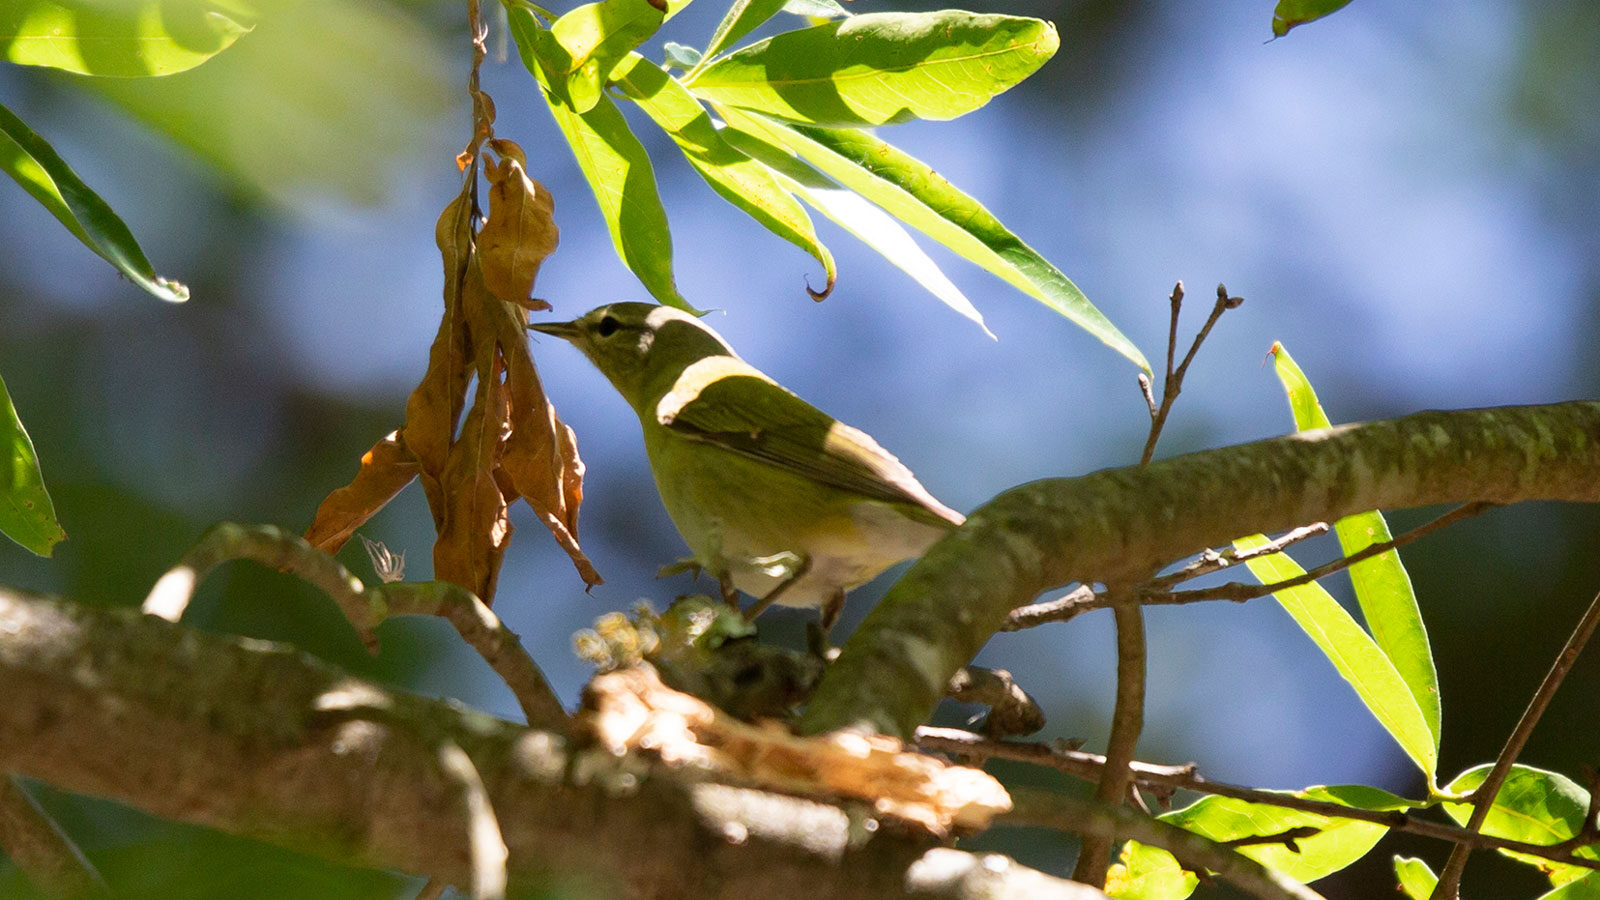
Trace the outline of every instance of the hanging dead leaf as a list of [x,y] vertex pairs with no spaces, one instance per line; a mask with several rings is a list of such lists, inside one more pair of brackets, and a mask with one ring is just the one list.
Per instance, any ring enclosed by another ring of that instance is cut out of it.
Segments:
[[388,434],[362,456],[359,469],[354,479],[347,486],[334,490],[323,501],[305,535],[307,542],[318,549],[333,554],[350,538],[354,531],[385,505],[419,473],[420,467],[398,431]]
[[443,519],[434,548],[435,577],[461,585],[475,592],[488,605],[492,600],[500,563],[513,530],[507,514],[507,503],[494,477],[505,418],[504,388],[496,371],[480,382],[473,405],[465,417],[460,438],[450,448],[448,464],[441,483],[445,500]]
[[486,286],[497,299],[532,309],[550,309],[548,302],[531,299],[532,287],[542,261],[556,249],[559,234],[553,219],[553,199],[544,186],[526,175],[524,156],[519,146],[507,140],[497,139],[489,142],[489,147],[501,156],[498,162],[486,157],[484,161],[485,176],[489,182],[489,215],[477,238],[478,253]]
[[570,428],[563,424],[544,394],[525,342],[521,342],[508,349],[508,384],[511,400],[511,430],[502,464],[513,484],[570,557],[587,585],[593,586],[604,582],[577,543],[577,524],[584,469]]

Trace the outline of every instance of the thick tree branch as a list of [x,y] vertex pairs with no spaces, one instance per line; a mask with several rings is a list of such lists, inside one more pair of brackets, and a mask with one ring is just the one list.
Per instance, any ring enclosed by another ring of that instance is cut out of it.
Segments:
[[852,636],[826,674],[801,724],[810,733],[855,726],[908,738],[938,702],[953,671],[970,661],[1012,610],[1060,584],[1135,580],[1169,562],[1245,534],[1281,531],[1308,521],[1330,521],[1359,511],[1481,501],[1503,504],[1534,500],[1600,501],[1600,403],[1579,403],[1422,413],[1398,419],[1341,426],[1172,458],[1143,467],[1106,470],[1078,478],[1042,480],[1006,491],[973,513],[964,525],[936,544],[898,583]]
[[394,869],[464,885],[473,881],[472,823],[460,780],[439,766],[439,748],[453,744],[469,759],[506,844],[511,891],[550,871],[585,873],[629,897],[848,898],[1026,896],[1092,900],[1101,893],[1006,862],[936,849],[930,836],[886,820],[874,831],[861,829],[842,806],[709,781],[710,774],[574,744],[552,732],[527,729],[437,702],[385,690],[288,648],[209,634],[129,610],[97,613],[57,601],[0,591],[0,681],[7,689],[0,711],[0,771],[26,774],[71,791],[109,797],[163,817],[201,824],[351,864]]

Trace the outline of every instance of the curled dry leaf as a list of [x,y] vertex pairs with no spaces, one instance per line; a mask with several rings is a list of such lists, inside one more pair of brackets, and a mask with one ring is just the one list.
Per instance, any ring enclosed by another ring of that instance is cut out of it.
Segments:
[[544,186],[526,175],[524,154],[515,143],[501,139],[490,141],[490,148],[500,154],[499,162],[485,157],[484,169],[489,185],[489,211],[487,221],[477,236],[477,248],[484,281],[490,292],[498,299],[532,309],[548,309],[550,304],[531,299],[532,287],[542,261],[554,251],[558,242],[558,232],[553,219],[553,199]]
[[383,438],[362,456],[357,474],[347,486],[334,490],[323,501],[305,535],[307,542],[318,549],[333,554],[350,538],[354,531],[385,505],[419,473],[420,466],[397,430]]
[[894,737],[839,732],[811,737],[797,737],[775,723],[757,726],[740,722],[699,699],[667,688],[648,664],[596,675],[587,686],[578,724],[614,755],[647,750],[669,764],[702,766],[781,791],[811,796],[845,797],[869,802],[879,814],[919,824],[940,837],[954,830],[980,830],[1011,807],[1010,797],[998,781],[980,770],[959,766],[910,750]]
[[452,444],[441,484],[445,500],[441,523],[433,552],[435,577],[465,586],[487,604],[492,603],[499,567],[512,532],[505,499],[493,474],[504,421],[504,390],[495,371],[489,377],[480,382],[473,407],[466,416],[460,438]]

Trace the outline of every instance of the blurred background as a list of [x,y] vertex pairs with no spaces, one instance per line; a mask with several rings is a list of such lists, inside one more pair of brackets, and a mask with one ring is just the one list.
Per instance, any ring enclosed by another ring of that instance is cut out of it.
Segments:
[[[1584,0],[1434,5],[1368,0],[1270,41],[1272,4],[1011,0],[1004,11],[1050,18],[1060,28],[1061,52],[1025,84],[960,122],[894,126],[883,134],[976,197],[1069,276],[1159,366],[1170,290],[1182,278],[1191,295],[1181,333],[1186,347],[1221,281],[1247,302],[1219,324],[1193,368],[1159,451],[1163,456],[1282,434],[1292,422],[1265,353],[1281,339],[1308,372],[1334,421],[1597,396],[1600,293],[1600,7]],[[360,454],[400,422],[442,309],[433,221],[460,184],[453,159],[469,134],[464,4],[439,0],[333,0],[286,6],[205,66],[163,79],[100,80],[0,66],[0,98],[52,144],[127,221],[161,273],[191,285],[188,305],[162,305],[121,280],[12,183],[0,184],[0,371],[34,440],[68,540],[47,560],[0,541],[0,582],[104,605],[132,605],[209,524],[226,518],[303,529],[323,495],[352,477]],[[651,150],[675,233],[678,286],[748,360],[831,413],[874,434],[948,504],[967,511],[1018,482],[1135,463],[1148,426],[1133,367],[1055,313],[927,242],[923,243],[988,319],[992,340],[820,216],[817,227],[841,263],[837,291],[818,305],[803,290],[823,280],[814,262],[719,201],[647,121],[629,119]],[[1270,788],[1360,782],[1419,797],[1421,777],[1287,616],[1268,601],[1150,610],[1150,701],[1140,759],[1198,763],[1206,777]],[[1433,637],[1445,703],[1441,779],[1493,757],[1600,580],[1600,509],[1528,504],[1465,522],[1404,551]],[[685,552],[656,498],[632,413],[573,349],[548,339],[534,347],[550,395],[577,433],[588,472],[581,541],[608,582],[589,593],[528,509],[519,506],[496,606],[569,701],[590,672],[571,652],[571,634],[601,614],[695,589],[687,576],[656,582],[655,569]],[[442,621],[391,621],[374,661],[325,599],[277,574],[233,563],[205,584],[193,617],[206,628],[285,640],[372,678],[515,717],[511,696]],[[393,896],[395,876],[358,872],[45,790],[44,796],[114,881],[158,897],[182,879],[231,896]],[[567,317],[605,301],[647,297],[616,257],[587,187],[514,52],[483,71],[500,113],[496,131],[528,149],[531,172],[554,192],[563,242],[535,289]],[[994,639],[978,662],[1009,668],[1051,715],[1046,735],[1104,746],[1115,662],[1109,613]],[[1599,761],[1600,660],[1590,653],[1558,696],[1521,760],[1572,774]],[[430,516],[415,484],[362,532],[408,554],[408,578],[430,578]],[[1335,899],[1390,891],[1389,850],[1443,863],[1445,846],[1395,839],[1318,889]],[[1541,888],[1532,870],[1477,853],[1465,883],[1478,896],[1534,896]],[[1054,835],[1001,831],[982,840],[1049,871],[1068,872],[1074,848]],[[706,1],[668,24],[665,38],[703,47],[724,6]],[[838,635],[849,631],[893,579],[893,572],[853,595]],[[761,623],[773,639],[798,641],[806,615],[778,610]],[[20,875],[0,863],[0,895],[24,891]],[[362,576],[371,571],[355,541],[341,556]],[[936,7],[861,0],[853,11]],[[1309,566],[1333,552],[1314,544],[1296,555]],[[1437,510],[1392,515],[1397,532]],[[949,708],[940,721],[960,724],[972,710]]]

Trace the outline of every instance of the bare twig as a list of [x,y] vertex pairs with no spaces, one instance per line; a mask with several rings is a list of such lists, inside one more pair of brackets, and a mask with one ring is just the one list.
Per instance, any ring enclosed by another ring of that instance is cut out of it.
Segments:
[[1001,669],[991,669],[970,665],[960,670],[951,679],[948,688],[948,696],[957,702],[981,704],[990,707],[979,729],[983,734],[993,737],[1032,734],[1045,727],[1045,719],[1042,709],[1015,681],[1008,671]]
[[519,638],[473,593],[450,582],[396,582],[369,588],[331,556],[312,547],[300,537],[271,526],[222,523],[209,529],[180,562],[159,579],[144,602],[143,612],[177,622],[183,615],[198,583],[218,565],[234,559],[247,559],[291,573],[329,594],[355,626],[370,650],[377,650],[376,627],[395,615],[437,615],[451,622],[469,645],[473,646],[513,691],[531,726],[566,731],[570,726],[569,717],[539,668],[521,645]]
[[1166,360],[1166,370],[1160,405],[1156,405],[1148,378],[1141,373],[1140,384],[1151,414],[1151,427],[1141,457],[1141,465],[1148,464],[1152,458],[1158,441],[1173,404],[1181,392],[1183,379],[1189,366],[1212,328],[1224,312],[1242,305],[1243,298],[1229,296],[1224,285],[1218,284],[1216,303],[1202,328],[1198,333],[1181,363],[1174,369],[1174,362],[1179,317],[1184,293],[1183,283],[1178,281],[1170,297],[1171,315]]
[[[1105,763],[1096,789],[1095,800],[1103,804],[1121,803],[1132,782],[1131,766],[1142,729],[1146,682],[1146,643],[1142,608],[1136,593],[1121,585],[1108,585],[1106,594],[1110,599],[1116,622],[1118,667],[1116,697]],[[1110,848],[1109,840],[1100,836],[1084,836],[1073,879],[1097,887],[1103,887]]]
[[1243,550],[1227,547],[1220,550],[1207,550],[1181,570],[1154,579],[1146,585],[1146,593],[1168,589],[1177,584],[1224,569],[1242,562],[1281,552],[1296,543],[1327,533],[1330,526],[1322,521],[1293,529],[1264,545]]
[[1263,900],[1321,900],[1321,896],[1309,888],[1217,842],[1118,805],[1087,801],[1034,789],[1011,788],[1014,810],[1002,818],[1009,823],[1057,829],[1081,835],[1086,847],[1092,838],[1108,845],[1115,840],[1134,840],[1170,851],[1185,868],[1201,872],[1212,872],[1236,885],[1250,895]]
[[[1466,825],[1467,830],[1475,832],[1482,828],[1494,804],[1495,799],[1532,732],[1551,700],[1600,622],[1600,594],[1596,594],[1534,695],[1490,770],[1471,798],[1472,812]],[[1458,893],[1461,876],[1472,849],[1465,845],[1456,845],[1440,873],[1438,882],[1432,895],[1433,900],[1454,900]],[[1586,819],[1584,829],[1592,828],[1590,821]]]
[[446,881],[436,877],[429,877],[412,900],[438,900],[450,886]]
[[1180,604],[1218,600],[1242,602],[1315,581],[1362,561],[1382,554],[1416,540],[1460,520],[1479,514],[1497,504],[1487,502],[1477,502],[1462,505],[1425,524],[1386,541],[1373,544],[1353,554],[1336,559],[1293,578],[1267,585],[1232,582],[1214,587],[1147,596],[1142,601],[1148,604]]
[[1102,608],[1104,604],[1096,593],[1088,585],[1081,585],[1062,597],[1017,608],[1009,614],[999,630],[1004,631],[1017,631],[1052,622],[1065,622],[1089,610]]
[[[1369,822],[1407,833],[1479,849],[1510,850],[1569,865],[1600,871],[1600,860],[1574,855],[1583,844],[1540,845],[1490,836],[1459,827],[1417,818],[1404,810],[1371,810],[1274,791],[1269,791],[1214,781],[1198,774],[1196,765],[1169,766],[1137,762],[1130,765],[1136,784],[1158,793],[1186,790],[1337,818]],[[1088,781],[1097,780],[1106,762],[1102,756],[1035,742],[996,741],[957,729],[922,727],[916,733],[917,744],[926,750],[957,755],[967,760],[1002,759],[1045,766]],[[1420,808],[1427,801],[1416,801]]]
[[110,897],[109,890],[96,869],[59,827],[11,776],[0,774],[0,851],[12,861],[34,887],[44,896],[66,898],[89,898]]

